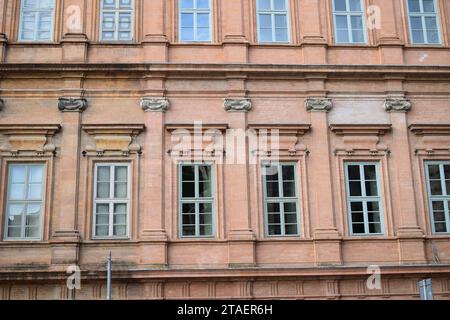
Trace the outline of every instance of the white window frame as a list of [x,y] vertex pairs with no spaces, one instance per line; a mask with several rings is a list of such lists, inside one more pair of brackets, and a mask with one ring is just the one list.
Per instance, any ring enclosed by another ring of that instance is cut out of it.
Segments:
[[[96,240],[103,239],[129,239],[130,235],[131,191],[131,165],[127,162],[97,162],[94,166],[93,211],[92,237]],[[114,204],[127,203],[126,222],[127,223],[126,230],[126,235],[120,236],[113,235],[114,221]],[[127,199],[122,199],[114,198],[115,184],[114,186],[115,168],[118,167],[127,167]],[[97,236],[96,232],[97,218],[97,204],[109,204],[109,226],[108,236]],[[110,179],[109,184],[110,198],[100,199],[97,198],[98,171],[98,167],[110,167]]]
[[[20,3],[19,32],[18,37],[18,41],[25,42],[42,42],[46,43],[49,42],[53,42],[55,25],[55,17],[56,9],[55,0],[51,0],[53,1],[53,6],[52,10],[51,21],[50,38],[45,40],[37,39],[36,36],[39,31],[38,25],[39,23],[39,19],[36,19],[35,23],[34,38],[35,39],[23,39],[22,36],[24,17],[23,18],[24,12],[24,0],[21,0]],[[37,12],[42,12],[38,10]]]
[[[427,188],[428,196],[428,202],[430,213],[431,225],[432,229],[432,233],[437,235],[450,233],[450,204],[449,206],[450,198],[450,190],[446,190],[446,185],[444,171],[444,165],[450,165],[450,161],[425,161],[425,171]],[[446,232],[436,232],[435,227],[433,204],[434,201],[442,201],[444,204],[444,211],[446,222]],[[439,165],[440,172],[441,178],[441,187],[444,195],[431,195],[431,189],[429,173],[429,165]]]
[[[366,22],[365,5],[365,0],[360,0],[361,6],[362,11],[336,11],[335,4],[335,0],[331,0],[332,2],[333,17],[334,33],[335,43],[338,44],[364,45],[368,45],[367,34]],[[351,26],[351,16],[359,16],[362,18],[363,30],[364,42],[353,42],[353,36]],[[337,25],[337,16],[346,15],[347,19],[347,29],[349,40],[348,42],[338,42]],[[349,0],[345,0],[348,10],[350,9],[350,5]]]
[[[207,162],[201,163],[180,163],[178,166],[178,191],[179,195],[178,200],[178,207],[179,233],[179,238],[216,238],[216,210],[215,206],[216,202],[215,196],[215,168],[214,163]],[[200,235],[200,228],[199,218],[200,212],[199,207],[199,203],[204,203],[207,202],[211,203],[212,213],[212,235]],[[183,214],[182,205],[185,203],[195,203],[195,235],[183,235]],[[183,198],[183,193],[182,183],[183,185],[182,168],[185,167],[189,167],[191,166],[195,166],[195,197],[191,198]],[[199,197],[199,187],[198,166],[210,166],[211,174],[211,197]]]
[[[419,13],[411,12],[410,9],[408,0],[405,0],[406,2],[408,18],[408,24],[410,39],[411,44],[416,45],[442,45],[442,41],[440,21],[439,8],[437,1],[438,0],[434,0],[435,13],[425,13],[423,6],[423,0],[419,0],[420,2],[420,8],[421,12]],[[425,20],[426,17],[435,17],[437,26],[438,36],[438,43],[432,43],[428,42],[428,38]],[[421,17],[421,19],[423,30],[424,42],[414,42],[411,20],[412,17]]]
[[[256,0],[256,9],[257,27],[257,31],[258,43],[267,44],[273,43],[282,44],[286,44],[291,42],[291,38],[290,9],[288,0],[284,0],[285,4],[286,10],[263,10],[259,8],[259,0]],[[261,41],[260,15],[262,14],[271,15],[272,29],[272,41]],[[287,31],[287,41],[276,41],[275,15],[282,15],[282,14],[286,15]],[[273,0],[269,0],[271,1],[271,7],[275,7],[274,6]]]
[[[208,10],[204,9],[181,9],[181,1],[183,0],[178,0],[178,23],[179,41],[185,43],[195,42],[202,43],[212,43],[212,17],[213,13],[212,6],[212,0],[208,0],[209,8]],[[197,40],[197,20],[196,18],[198,13],[203,14],[209,13],[209,40]],[[194,39],[190,40],[184,40],[183,41],[181,31],[182,33],[181,17],[183,13],[189,14],[193,14],[193,19]],[[194,6],[196,6],[197,0],[193,0],[194,2]]]
[[[275,237],[297,237],[301,236],[300,211],[299,191],[298,184],[297,168],[297,163],[293,162],[282,162],[275,164],[262,164],[261,169],[262,169],[264,213],[264,225],[265,233],[266,237],[274,238]],[[277,166],[278,173],[278,177],[279,197],[275,197],[269,198],[267,195],[267,187],[266,183],[267,181],[266,176],[264,172],[266,166]],[[268,203],[280,203],[280,218],[281,234],[277,235],[270,235],[269,232],[268,209]],[[283,189],[282,168],[284,166],[293,166],[294,170],[294,179],[295,197],[283,197]],[[286,226],[284,212],[284,203],[291,203],[296,202],[296,214],[297,234],[286,234]]]
[[[116,3],[116,9],[104,9],[104,0],[100,0],[100,41],[105,42],[130,42],[134,41],[135,25],[135,1],[131,0],[131,9],[121,9],[118,6],[119,2]],[[125,13],[123,12],[127,13],[131,12],[131,38],[125,40],[119,39],[119,17],[120,13]],[[103,23],[103,13],[105,12],[110,13],[114,13],[115,17],[114,16],[115,26],[114,35],[114,39],[103,39],[103,30],[104,32]]]
[[[4,211],[5,213],[4,240],[7,241],[41,241],[43,237],[43,229],[45,213],[46,180],[46,163],[38,163],[16,162],[11,162],[7,167],[8,176],[6,198]],[[9,218],[9,214],[8,210],[9,204],[13,204],[17,203],[20,204],[41,203],[41,209],[39,227],[39,237],[24,237],[26,219],[24,219],[25,214],[22,215],[21,232],[21,237],[8,237]],[[29,183],[28,178],[29,174],[29,167],[33,166],[37,166],[42,167],[41,200],[10,200],[11,182],[11,166],[25,166],[27,167],[25,175],[25,189],[26,195],[28,192],[28,187]]]
[[[346,188],[347,206],[348,216],[349,232],[351,236],[360,236],[364,237],[373,236],[382,236],[385,234],[384,215],[383,200],[380,175],[380,164],[377,162],[359,162],[345,162],[345,180]],[[368,165],[375,165],[377,184],[377,192],[378,196],[363,196],[366,194],[366,190],[364,172],[363,168]],[[368,215],[367,202],[378,202],[380,218],[380,223],[381,233],[370,233]],[[362,202],[363,206],[363,216],[365,233],[353,233],[353,226],[351,204],[353,202]],[[360,179],[362,196],[351,196],[350,193],[350,185],[348,167],[351,166],[360,166]]]

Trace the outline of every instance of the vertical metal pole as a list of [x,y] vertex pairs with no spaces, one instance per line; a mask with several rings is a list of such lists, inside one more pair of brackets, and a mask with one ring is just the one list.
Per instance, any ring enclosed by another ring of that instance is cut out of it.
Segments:
[[110,251],[109,256],[107,262],[107,300],[111,300],[111,279],[112,261],[112,256]]

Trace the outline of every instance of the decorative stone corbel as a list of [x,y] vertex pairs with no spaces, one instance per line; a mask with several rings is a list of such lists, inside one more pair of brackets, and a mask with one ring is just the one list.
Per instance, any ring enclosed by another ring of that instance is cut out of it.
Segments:
[[305,107],[307,111],[312,111],[327,112],[331,110],[333,106],[332,100],[329,98],[307,98],[305,101]]
[[409,99],[401,98],[387,98],[384,103],[384,107],[387,112],[408,112],[411,108],[411,103]]
[[146,112],[165,112],[169,109],[170,105],[170,103],[168,99],[164,97],[154,98],[148,97],[144,97],[142,98],[141,99],[141,105],[142,109]]
[[225,111],[230,112],[248,112],[252,110],[252,104],[251,100],[247,98],[237,99],[225,98],[224,101],[224,105]]
[[58,109],[63,112],[83,112],[87,107],[87,100],[84,98],[68,98],[62,97],[58,99]]

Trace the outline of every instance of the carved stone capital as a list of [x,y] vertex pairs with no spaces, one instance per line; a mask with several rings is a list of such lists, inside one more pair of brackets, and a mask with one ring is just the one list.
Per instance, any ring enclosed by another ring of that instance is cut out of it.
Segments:
[[307,111],[312,111],[327,112],[331,110],[333,106],[332,100],[328,98],[307,98],[305,101],[305,107]]
[[384,103],[384,107],[387,112],[408,112],[411,108],[411,104],[410,100],[403,98],[387,98]]
[[248,112],[252,110],[252,104],[251,100],[246,98],[238,99],[233,99],[228,98],[224,99],[224,107],[226,111],[231,112]]
[[170,105],[169,101],[166,97],[156,98],[144,97],[142,98],[141,99],[141,105],[142,109],[146,112],[165,112],[169,109]]
[[0,111],[2,111],[4,109],[5,105],[5,104],[4,100],[0,98]]
[[83,112],[87,107],[87,100],[84,98],[59,98],[58,101],[58,109],[63,112]]

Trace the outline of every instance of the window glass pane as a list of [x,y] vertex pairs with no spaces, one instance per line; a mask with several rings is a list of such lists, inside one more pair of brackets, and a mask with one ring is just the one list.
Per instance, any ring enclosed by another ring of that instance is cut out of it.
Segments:
[[408,4],[409,12],[418,13],[420,12],[420,0],[408,0]]
[[286,202],[288,203],[284,203],[284,212],[287,213],[296,213],[296,203],[294,202]]
[[285,230],[285,234],[288,235],[294,235],[298,234],[297,225],[295,224],[289,224],[291,225],[286,225]]
[[347,11],[346,4],[346,0],[334,0],[334,6],[336,11]]
[[437,30],[430,30],[428,31],[427,32],[427,37],[428,43],[433,44],[438,44],[439,42],[439,34]]
[[26,205],[20,204],[12,204],[8,206],[8,225],[11,226],[21,226],[22,216],[24,212],[25,206]]
[[366,192],[366,196],[378,196],[377,183],[376,181],[367,181],[365,182]]
[[267,204],[268,212],[271,213],[279,213],[280,211],[280,204],[278,203],[269,203]]
[[109,223],[109,215],[107,214],[98,214],[96,218],[96,224],[99,225],[108,225]]
[[415,43],[423,43],[425,42],[424,37],[423,31],[421,30],[412,30],[412,35],[414,44]]
[[97,198],[103,198],[103,199],[111,197],[110,196],[110,183],[108,182],[99,182],[97,185]]
[[349,180],[354,180],[358,181],[361,179],[360,172],[360,166],[358,165],[349,165],[348,168],[348,176]]
[[258,16],[260,17],[259,18],[260,28],[267,28],[271,29],[272,27],[272,20],[271,15],[266,14],[262,14]]
[[361,30],[363,29],[363,25],[362,16],[351,16],[350,18],[351,24],[351,28],[355,30]]
[[119,16],[119,30],[121,30],[126,31],[131,29],[131,14],[129,13],[121,13]]
[[439,165],[428,165],[429,179],[441,179],[440,173],[440,169]]
[[195,214],[183,214],[182,219],[182,224],[185,225],[195,225]]
[[32,165],[34,166],[30,166],[29,175],[30,175],[29,180],[30,183],[42,183],[43,177],[43,168],[42,166],[38,166]]
[[447,232],[447,230],[446,223],[435,223],[435,232],[439,233],[442,232]]
[[207,181],[211,180],[211,167],[209,166],[199,166],[199,180],[202,181]]
[[24,183],[25,181],[26,171],[26,167],[22,165],[15,165],[10,167],[10,178],[12,183]]
[[181,24],[182,28],[191,27],[195,26],[194,25],[194,15],[191,13],[182,13],[181,16]]
[[338,30],[337,33],[337,42],[340,43],[346,43],[350,42],[349,35],[347,30]]
[[200,213],[211,213],[212,211],[212,203],[200,203],[199,205]]
[[281,222],[281,218],[280,214],[268,214],[268,223],[271,224],[279,224]]
[[182,212],[185,213],[195,213],[195,203],[183,203],[182,206]]
[[352,222],[355,223],[363,223],[364,221],[364,216],[362,212],[352,212],[351,216],[352,218]]
[[283,196],[286,197],[295,197],[295,183],[293,182],[284,182],[283,185]]
[[32,226],[34,227],[25,227],[25,238],[38,238],[39,236],[39,229],[40,228]]
[[430,186],[431,194],[434,195],[442,195],[442,188],[441,181],[439,180],[437,181],[430,181]]
[[194,0],[180,0],[180,7],[183,9],[190,9],[194,8]]
[[278,28],[286,28],[287,26],[287,19],[286,15],[275,15],[275,27]]
[[210,35],[209,28],[198,28],[197,31],[197,40],[200,41],[209,41],[210,39]]
[[96,212],[99,214],[109,214],[109,204],[97,204],[96,207]]
[[364,224],[358,223],[354,223],[353,222],[352,227],[353,230],[352,230],[354,234],[363,234],[365,233],[365,229]]
[[435,13],[434,0],[423,0],[423,8],[424,12],[429,13]]
[[346,30],[348,29],[347,20],[347,16],[343,15],[336,15],[335,20],[336,18],[336,25],[337,29],[341,29]]
[[103,8],[106,9],[111,9],[116,7],[115,2],[115,0],[103,0]]
[[422,31],[423,28],[422,23],[422,19],[419,17],[412,17],[410,18],[411,24],[411,28],[414,32],[414,30],[418,31]]
[[381,224],[379,223],[369,223],[369,233],[376,234],[382,233],[381,228]]
[[96,226],[95,231],[96,229],[96,236],[108,236],[109,234],[109,227],[107,226]]
[[209,14],[206,14],[200,13],[198,14],[197,15],[197,27],[202,28],[209,28]]
[[350,192],[350,196],[361,196],[362,194],[361,189],[361,185],[359,181],[353,181],[349,182]]
[[270,2],[272,1],[268,0],[258,0],[259,8],[261,10],[270,10],[271,8]]
[[21,236],[21,231],[20,227],[8,227],[8,238],[20,238]]
[[269,235],[281,235],[281,226],[279,225],[269,225]]
[[127,212],[127,204],[121,203],[117,204],[114,204],[114,213],[117,214],[126,214]]
[[110,180],[110,167],[104,166],[99,166],[98,169],[97,181],[102,182],[109,182]]
[[362,11],[361,4],[361,0],[349,0],[350,10],[351,11]]
[[118,225],[113,227],[113,232],[114,236],[126,236],[126,226]]
[[365,42],[364,38],[364,34],[363,30],[352,30],[352,35],[354,44],[355,43],[363,43]]
[[267,192],[267,197],[278,197],[279,195],[279,187],[278,182],[269,181],[268,180],[266,184]]
[[361,202],[351,202],[351,208],[352,212],[362,212],[363,210],[363,203]]
[[364,168],[364,176],[366,180],[375,180],[377,179],[376,172],[376,166],[374,165],[365,165]]
[[212,215],[210,214],[200,214],[199,217],[199,223],[202,225],[208,224],[212,224]]
[[195,166],[182,166],[182,180],[185,181],[194,181],[195,179]]
[[294,181],[295,179],[295,175],[294,166],[289,165],[289,166],[284,165],[283,167],[282,165],[282,173],[283,181]]
[[297,222],[297,215],[294,213],[293,215],[292,213],[288,214],[285,213],[285,223],[288,224],[296,224]]
[[369,223],[374,222],[379,222],[381,221],[380,217],[380,213],[378,212],[369,212],[368,215],[368,219]]
[[425,17],[425,21],[426,29],[429,30],[436,30],[438,29],[437,25],[437,21],[435,17]]
[[200,9],[209,9],[209,0],[197,0],[197,8]]
[[195,226],[191,226],[185,225],[182,227],[182,235],[185,236],[195,236]]
[[210,197],[212,196],[211,183],[212,182],[200,182],[199,185],[199,197]]
[[263,42],[271,42],[272,40],[272,30],[270,29],[260,29],[260,41]]
[[10,185],[9,195],[9,199],[12,200],[25,200],[25,184],[16,184],[16,183]]
[[444,173],[445,179],[450,179],[450,165],[444,165]]
[[213,231],[212,233],[212,225],[200,225],[199,232],[200,230],[200,235],[203,236],[207,236],[212,235]]
[[29,184],[28,195],[28,199],[31,200],[40,200],[42,197],[42,185],[40,184]]
[[287,29],[283,29],[277,28],[275,31],[275,35],[276,39],[274,40],[284,42],[288,41],[288,33]]
[[182,197],[187,198],[191,198],[195,197],[195,183],[193,182],[186,182],[182,183]]
[[286,10],[286,0],[273,0],[274,2],[274,9],[277,10]]
[[132,0],[119,0],[119,4],[120,8],[128,9],[132,8]]

